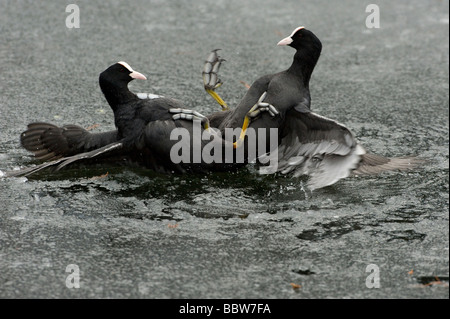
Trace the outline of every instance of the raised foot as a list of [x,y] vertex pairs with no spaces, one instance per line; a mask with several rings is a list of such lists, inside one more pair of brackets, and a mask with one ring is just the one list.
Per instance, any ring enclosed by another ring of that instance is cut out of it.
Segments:
[[221,65],[224,60],[217,53],[218,49],[214,49],[209,55],[205,62],[202,74],[203,77],[204,87],[207,93],[209,93],[221,106],[223,110],[228,110],[228,107],[224,100],[214,91],[224,83],[219,79],[218,74]]

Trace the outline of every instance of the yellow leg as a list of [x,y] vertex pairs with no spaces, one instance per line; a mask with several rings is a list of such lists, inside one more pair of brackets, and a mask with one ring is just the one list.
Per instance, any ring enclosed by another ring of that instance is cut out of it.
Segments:
[[233,143],[233,148],[235,148],[235,149],[241,146],[245,138],[246,132],[247,129],[250,123],[250,118],[246,115],[244,119],[244,121],[239,138],[236,142]]
[[275,116],[279,114],[278,110],[275,107],[268,103],[263,102],[267,93],[268,92],[264,92],[261,96],[256,104],[249,110],[245,116],[239,139],[232,144],[235,149],[241,146],[245,138],[248,127],[250,125],[251,119],[255,118],[263,111],[268,111],[271,116]]
[[261,112],[257,109],[261,104],[266,94],[265,92],[260,98],[257,104],[254,105],[245,116],[239,139],[237,141],[232,144],[235,149],[241,146],[244,140],[246,134],[246,130],[247,130],[252,118],[258,115]]
[[206,89],[206,92],[210,94],[221,106],[223,111],[225,111],[229,109],[227,105],[223,100],[214,90],[210,89]]

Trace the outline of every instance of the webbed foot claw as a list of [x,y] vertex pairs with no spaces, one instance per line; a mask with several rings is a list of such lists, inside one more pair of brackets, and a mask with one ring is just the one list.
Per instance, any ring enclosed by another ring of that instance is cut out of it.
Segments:
[[202,74],[203,76],[204,86],[207,91],[208,89],[212,90],[216,89],[221,86],[223,82],[218,78],[218,72],[220,68],[221,64],[225,60],[221,58],[216,52],[221,49],[214,49],[209,55],[205,63],[204,68]]
[[224,83],[219,79],[218,74],[221,65],[224,60],[217,54],[218,49],[214,49],[209,55],[205,62],[202,74],[203,78],[204,86],[205,90],[220,104],[223,110],[228,110],[228,106],[223,100],[215,91],[219,87]]
[[279,111],[272,105],[268,103],[263,102],[268,92],[264,92],[260,97],[257,102],[249,111],[244,118],[244,120],[239,139],[233,143],[234,148],[237,148],[241,146],[244,140],[246,135],[246,131],[250,125],[251,121],[261,114],[261,112],[267,111],[273,117],[279,114]]
[[181,119],[192,121],[199,120],[202,124],[204,129],[209,129],[210,127],[209,120],[207,117],[196,111],[191,110],[187,109],[175,108],[171,108],[168,112],[175,114],[172,116],[173,120],[183,120]]
[[272,105],[268,103],[264,102],[263,102],[268,92],[264,92],[261,96],[258,101],[250,110],[247,114],[247,116],[251,118],[255,118],[263,112],[267,111],[272,117],[273,117],[279,114],[278,110]]
[[136,93],[137,97],[140,99],[152,99],[163,98],[165,97],[160,95],[149,93]]

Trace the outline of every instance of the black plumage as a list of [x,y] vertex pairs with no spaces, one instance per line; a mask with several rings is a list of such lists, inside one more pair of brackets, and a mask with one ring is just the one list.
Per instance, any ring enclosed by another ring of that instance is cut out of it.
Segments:
[[[251,120],[249,127],[258,132],[259,128],[274,128],[278,129],[279,142],[277,148],[258,158],[260,162],[271,163],[260,168],[260,172],[269,174],[279,172],[295,176],[306,175],[310,176],[308,183],[310,189],[321,188],[332,184],[352,174],[376,174],[389,170],[402,170],[414,168],[423,161],[414,157],[396,158],[388,158],[367,153],[349,129],[340,123],[317,114],[311,111],[311,98],[309,88],[309,83],[313,71],[321,54],[322,44],[316,35],[303,27],[298,27],[287,37],[281,40],[277,45],[288,45],[296,50],[291,66],[286,70],[278,73],[262,76],[253,83],[244,97],[235,109],[226,112],[214,113],[209,117],[211,122],[222,130],[231,127],[241,127],[247,114],[262,94],[266,94],[264,101],[274,106],[280,112],[276,117],[264,112],[257,118]],[[265,149],[270,149],[268,144]]]
[[[208,137],[201,125],[189,120],[174,120],[170,110],[185,107],[182,103],[173,99],[160,97],[152,99],[141,99],[128,89],[128,83],[134,79],[146,79],[141,73],[134,71],[126,62],[118,62],[101,73],[99,79],[100,88],[114,113],[116,130],[102,133],[91,133],[77,125],[68,125],[61,127],[46,123],[31,123],[26,131],[21,134],[21,143],[23,147],[34,153],[36,158],[48,162],[29,170],[20,171],[11,174],[19,175],[23,173],[28,175],[44,168],[57,165],[58,169],[76,161],[96,158],[113,157],[125,158],[159,172],[175,172],[221,170],[230,169],[230,164],[224,161],[208,162],[202,157],[197,156],[208,143],[210,148],[224,150],[225,144],[221,139],[201,139],[202,135]],[[182,145],[178,147],[191,152],[179,163],[172,162],[171,151],[177,143]],[[172,132],[177,128],[185,130],[190,138],[186,140],[171,138]],[[194,152],[195,148],[196,143],[198,153]],[[199,137],[199,141],[195,141],[194,137]]]
[[[173,172],[227,170],[257,159],[262,164],[261,173],[272,173],[279,172],[295,176],[310,175],[308,187],[314,189],[330,185],[352,174],[376,174],[383,171],[410,169],[422,162],[416,158],[387,158],[367,153],[350,130],[341,124],[312,112],[309,85],[312,73],[321,53],[322,45],[319,39],[309,30],[299,27],[288,37],[280,41],[277,45],[288,45],[296,49],[292,64],[287,70],[263,76],[254,82],[236,108],[230,111],[221,98],[216,98],[225,110],[208,116],[210,125],[220,130],[223,138],[225,129],[241,128],[249,113],[264,93],[264,102],[274,106],[278,113],[258,112],[258,117],[252,117],[248,126],[258,132],[265,129],[265,154],[261,156],[261,151],[249,154],[250,142],[260,146],[259,132],[254,140],[245,139],[244,145],[245,153],[243,162],[237,163],[234,157],[231,163],[224,160],[224,148],[236,140],[212,139],[221,150],[218,162],[194,161],[199,158],[194,150],[194,144],[198,144],[200,154],[209,141],[201,140],[194,133],[194,124],[188,117],[173,119],[172,109],[183,109],[183,103],[169,98],[141,99],[128,90],[128,84],[133,78],[144,79],[143,75],[133,70],[123,61],[111,66],[100,75],[100,86],[114,113],[116,131],[94,134],[74,125],[68,125],[61,128],[45,123],[32,123],[21,137],[22,146],[35,153],[36,158],[53,162],[43,164],[36,169],[26,170],[27,174],[46,167],[56,165],[61,167],[78,160],[114,155],[125,156],[156,171]],[[188,142],[188,162],[173,163],[171,151],[177,142],[169,137],[175,128],[185,128],[192,138]],[[275,146],[269,144],[269,129],[278,129],[278,140]],[[222,60],[216,57],[219,64],[208,68],[217,72]],[[219,86],[208,87],[211,95],[216,96],[214,89]],[[216,55],[216,50],[208,60],[210,65]]]
[[112,131],[101,133],[91,133],[82,127],[75,125],[65,125],[60,127],[47,123],[35,122],[28,125],[26,131],[22,133],[20,137],[21,145],[29,151],[34,153],[35,158],[44,161],[49,161],[58,159],[62,157],[72,156],[77,154],[94,150],[114,142],[118,141],[118,131]]
[[[308,112],[310,108],[310,98],[309,83],[312,73],[321,53],[322,45],[319,39],[309,30],[301,27],[296,29],[290,37],[294,40],[289,45],[297,49],[292,64],[288,69],[278,73],[265,75],[257,79],[251,86],[235,109],[229,112],[225,119],[222,119],[218,127],[222,129],[226,127],[241,127],[245,116],[251,108],[258,100],[263,93],[267,92],[264,102],[274,105],[281,114],[281,117],[271,117],[268,113],[263,113],[258,121],[254,121],[250,126],[259,127],[278,127],[282,126],[285,114],[289,110],[293,108],[301,112]],[[224,117],[216,113],[211,120],[214,124],[214,116]],[[283,40],[278,45],[284,45]]]

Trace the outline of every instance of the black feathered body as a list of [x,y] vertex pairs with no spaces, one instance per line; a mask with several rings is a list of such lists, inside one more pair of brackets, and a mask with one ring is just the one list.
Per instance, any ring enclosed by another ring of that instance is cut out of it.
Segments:
[[[222,137],[226,136],[225,130],[241,128],[247,114],[266,91],[265,102],[274,106],[280,114],[272,116],[263,111],[256,119],[252,119],[249,128],[254,130],[256,140],[245,139],[244,146],[247,153],[251,141],[260,147],[260,140],[265,139],[267,154],[260,156],[261,152],[257,151],[258,161],[266,164],[260,172],[272,173],[276,172],[291,173],[295,176],[310,175],[308,186],[313,189],[330,185],[352,174],[375,174],[387,170],[402,170],[412,168],[422,162],[415,158],[387,158],[367,153],[345,126],[311,111],[311,98],[309,90],[309,80],[320,55],[322,46],[319,40],[312,32],[298,27],[291,36],[292,41],[283,42],[297,49],[292,64],[286,71],[263,76],[254,82],[238,105],[234,110],[214,113],[208,116],[211,126],[219,129]],[[45,123],[31,123],[21,137],[22,145],[39,159],[50,162],[23,171],[28,174],[57,164],[59,168],[80,159],[89,159],[101,157],[122,156],[159,172],[173,172],[227,170],[239,167],[255,159],[245,152],[244,162],[236,163],[233,152],[233,161],[226,162],[224,156],[226,146],[236,139],[225,141],[210,133],[215,150],[220,150],[221,161],[211,163],[203,159],[203,150],[211,150],[210,140],[199,138],[206,132],[199,127],[200,135],[196,135],[195,122],[188,120],[173,120],[169,109],[185,107],[180,102],[172,99],[160,98],[142,100],[128,90],[131,69],[127,64],[118,62],[100,74],[100,87],[113,111],[117,130],[103,133],[93,133],[74,125],[59,127]],[[178,141],[172,138],[172,133],[176,128],[184,129],[190,138],[182,143],[189,151],[189,160],[185,164],[172,162],[171,151]],[[275,147],[269,137],[271,129],[277,129],[278,137]],[[17,176],[21,172],[8,175]]]

